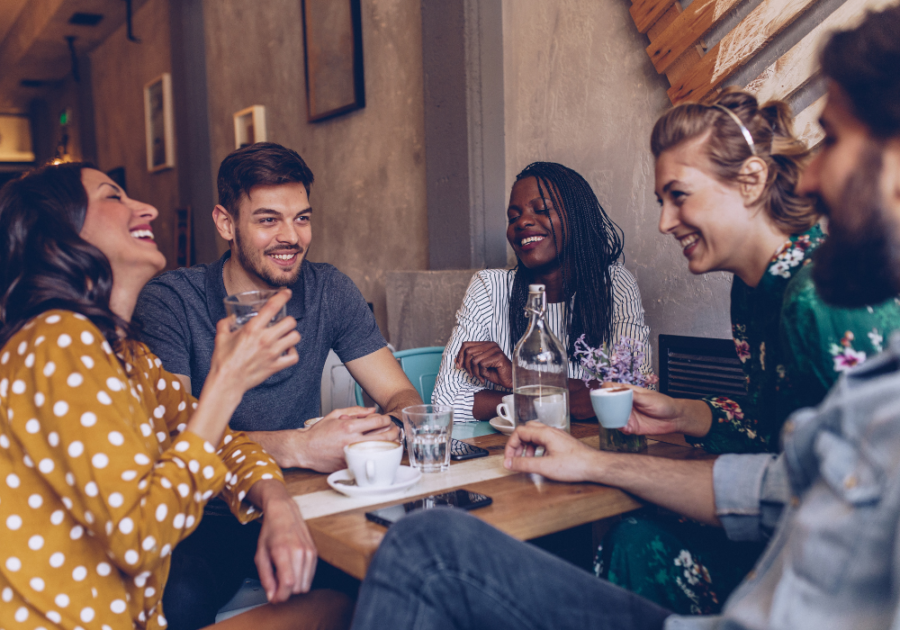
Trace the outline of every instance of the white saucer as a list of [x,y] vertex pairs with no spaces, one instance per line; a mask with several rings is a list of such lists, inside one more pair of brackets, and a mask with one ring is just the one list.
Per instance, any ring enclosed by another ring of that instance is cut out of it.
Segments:
[[362,487],[355,485],[347,485],[337,481],[351,481],[355,478],[347,468],[333,473],[328,476],[327,481],[331,488],[350,497],[360,497],[378,495],[396,494],[410,487],[420,480],[423,473],[417,469],[401,465],[397,471],[394,484],[382,487]]
[[515,426],[510,425],[507,421],[500,417],[496,416],[488,422],[495,429],[505,435],[511,435],[515,429]]

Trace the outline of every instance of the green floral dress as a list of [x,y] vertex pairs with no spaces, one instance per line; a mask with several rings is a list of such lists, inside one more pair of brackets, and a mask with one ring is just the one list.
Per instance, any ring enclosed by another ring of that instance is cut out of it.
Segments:
[[[748,384],[747,395],[740,398],[714,397],[705,399],[713,414],[712,428],[705,437],[688,441],[713,453],[778,451],[780,430],[788,416],[798,408],[818,404],[842,372],[881,351],[884,339],[900,327],[900,303],[895,298],[875,307],[843,309],[828,306],[820,300],[811,277],[811,255],[825,238],[817,225],[807,232],[791,237],[771,260],[758,286],[752,289],[735,276],[731,294],[732,329],[737,356],[741,360]],[[650,507],[620,521],[603,540],[595,567],[596,574],[681,614],[715,614],[753,565],[765,545],[729,542],[721,529],[700,524],[658,508]]]

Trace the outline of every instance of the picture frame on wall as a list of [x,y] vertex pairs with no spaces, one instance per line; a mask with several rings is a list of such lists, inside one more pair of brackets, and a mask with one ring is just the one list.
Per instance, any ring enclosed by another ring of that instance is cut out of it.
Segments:
[[265,107],[261,105],[255,105],[239,111],[234,114],[235,149],[239,149],[244,146],[248,146],[257,142],[263,142],[267,141],[267,135],[265,113]]
[[365,107],[361,13],[360,0],[302,0],[303,13],[304,49],[306,76],[307,116],[309,122],[317,122]]
[[144,85],[145,127],[147,162],[147,170],[152,173],[175,167],[174,124],[172,97],[171,76],[168,72],[163,74]]
[[30,120],[27,114],[19,113],[0,113],[0,163],[17,163],[30,164],[35,162],[35,156],[32,144],[32,138]]

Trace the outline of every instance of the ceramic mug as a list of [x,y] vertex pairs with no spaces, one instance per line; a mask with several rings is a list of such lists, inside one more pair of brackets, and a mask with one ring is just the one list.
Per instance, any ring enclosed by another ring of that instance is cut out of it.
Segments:
[[502,402],[496,406],[496,410],[497,416],[510,425],[515,426],[516,424],[514,408],[514,394],[510,394],[502,397]]
[[403,452],[402,446],[398,441],[374,440],[354,443],[344,447],[344,453],[348,468],[355,478],[358,487],[383,487],[392,485],[401,461]]
[[631,413],[633,400],[633,390],[624,387],[616,388],[609,388],[595,389],[590,392],[592,407],[601,425],[608,429],[620,429],[626,426]]

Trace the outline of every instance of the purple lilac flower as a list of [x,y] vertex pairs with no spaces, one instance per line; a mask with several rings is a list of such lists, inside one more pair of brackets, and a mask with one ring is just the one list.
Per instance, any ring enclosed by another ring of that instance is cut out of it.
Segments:
[[580,362],[585,374],[582,378],[586,386],[592,380],[597,380],[603,382],[617,382],[630,384],[641,387],[657,382],[657,378],[653,375],[648,375],[641,372],[640,367],[643,363],[645,354],[642,344],[635,340],[624,336],[610,349],[605,344],[599,348],[592,348],[586,344],[585,335],[581,335],[575,343],[574,355]]

